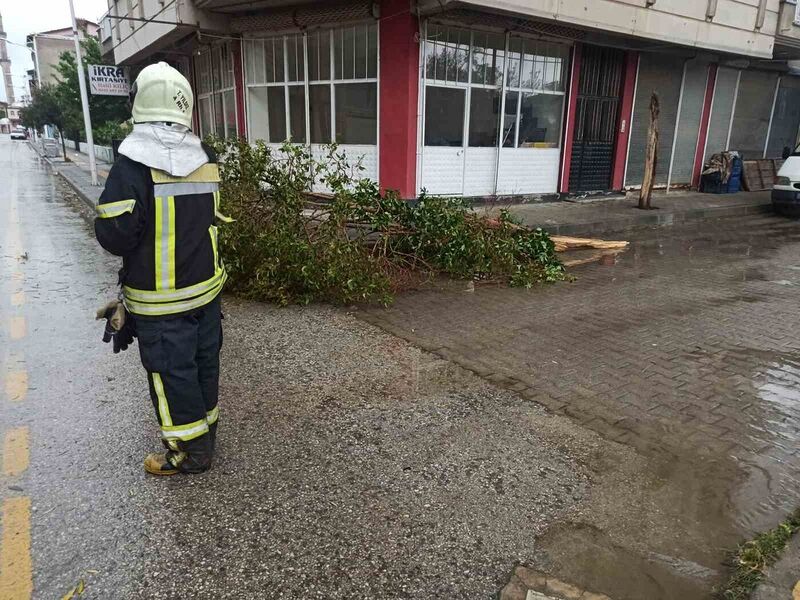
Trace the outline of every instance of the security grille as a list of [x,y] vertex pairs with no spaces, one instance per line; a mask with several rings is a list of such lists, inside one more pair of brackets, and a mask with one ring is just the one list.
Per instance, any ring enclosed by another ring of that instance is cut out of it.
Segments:
[[613,163],[613,155],[616,133],[623,73],[624,54],[621,50],[591,46],[583,46],[579,87],[577,96],[574,139],[570,167],[570,192],[595,191],[610,189]]

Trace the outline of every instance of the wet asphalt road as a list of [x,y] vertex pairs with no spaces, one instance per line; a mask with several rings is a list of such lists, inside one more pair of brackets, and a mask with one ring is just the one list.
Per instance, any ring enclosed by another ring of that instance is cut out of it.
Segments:
[[[156,426],[136,348],[116,357],[100,340],[102,325],[92,319],[95,308],[114,295],[118,260],[101,252],[82,213],[86,210],[25,144],[0,138],[0,371],[0,435],[2,439],[0,569],[0,599],[60,598],[83,580],[86,598],[491,598],[503,586],[513,566],[533,555],[536,535],[578,509],[590,486],[590,465],[601,443],[597,436],[572,429],[569,421],[430,356],[340,310],[324,307],[282,309],[226,298],[219,450],[213,470],[201,476],[164,478],[147,477],[140,464],[146,453],[159,448]],[[628,460],[622,449],[615,460]]]

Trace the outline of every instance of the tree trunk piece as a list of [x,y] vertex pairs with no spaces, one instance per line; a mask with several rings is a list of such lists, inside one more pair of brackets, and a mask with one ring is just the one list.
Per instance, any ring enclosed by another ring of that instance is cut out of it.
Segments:
[[650,102],[650,120],[647,138],[645,164],[642,186],[640,191],[638,209],[651,210],[651,198],[654,182],[658,156],[659,126],[660,103],[657,94],[653,91]]

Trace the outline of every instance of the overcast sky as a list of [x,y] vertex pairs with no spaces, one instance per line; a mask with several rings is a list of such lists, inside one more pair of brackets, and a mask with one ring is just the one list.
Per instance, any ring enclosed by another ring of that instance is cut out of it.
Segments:
[[[26,71],[33,68],[30,50],[15,44],[25,46],[26,36],[30,33],[62,28],[71,27],[69,4],[68,0],[0,0],[0,15],[2,15],[3,27],[9,38],[8,53],[11,60],[16,99],[26,92],[25,77]],[[107,9],[107,0],[74,0],[76,17],[98,22]]]

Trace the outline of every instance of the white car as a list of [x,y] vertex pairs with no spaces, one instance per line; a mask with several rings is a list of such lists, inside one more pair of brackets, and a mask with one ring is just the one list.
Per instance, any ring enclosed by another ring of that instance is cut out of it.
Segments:
[[784,162],[776,177],[771,195],[774,209],[777,213],[792,217],[800,217],[800,146],[792,152],[787,147],[784,152]]
[[26,140],[28,136],[27,135],[27,129],[20,127],[18,127],[11,131],[10,138],[12,140]]

